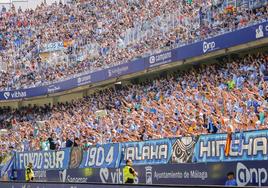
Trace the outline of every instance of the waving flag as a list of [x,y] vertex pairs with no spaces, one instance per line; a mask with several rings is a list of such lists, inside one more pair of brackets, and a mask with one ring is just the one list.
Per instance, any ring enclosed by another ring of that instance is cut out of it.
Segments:
[[225,155],[226,157],[229,156],[231,147],[232,135],[232,133],[228,133],[227,135],[225,149]]

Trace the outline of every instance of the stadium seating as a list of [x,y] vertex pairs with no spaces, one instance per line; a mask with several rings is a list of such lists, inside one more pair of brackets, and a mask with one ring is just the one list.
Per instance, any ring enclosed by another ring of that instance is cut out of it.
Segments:
[[84,0],[73,4],[56,4],[50,5],[42,4],[34,10],[17,11],[13,8],[10,10],[2,9],[0,27],[1,31],[0,40],[0,66],[1,70],[0,77],[0,90],[9,90],[33,87],[50,83],[87,71],[94,71],[120,64],[136,58],[201,40],[213,36],[245,27],[249,25],[267,20],[267,0],[252,1],[248,0],[232,1],[228,0],[208,1],[195,0],[191,2],[184,0],[178,2],[174,0],[168,1],[152,0],[154,1],[131,0],[125,1],[121,0],[89,1]]
[[18,151],[58,149],[68,147],[75,141],[75,145],[86,147],[90,145],[114,142],[134,141],[192,135],[197,135],[205,133],[222,133],[228,130],[235,131],[242,131],[268,128],[268,83],[264,80],[268,74],[268,55],[259,53],[241,58],[235,58],[230,61],[224,60],[219,64],[198,67],[186,72],[178,72],[172,75],[137,85],[129,85],[119,89],[108,89],[76,101],[68,103],[42,107],[25,107],[19,110],[1,109],[0,118],[2,128],[8,128],[8,132],[1,135],[1,152],[10,151],[11,148]]
[[[125,167],[126,161],[132,160],[133,167],[138,175],[133,180],[135,184],[183,185],[211,185],[263,186],[268,185],[267,159],[268,111],[268,53],[267,49],[268,23],[268,0],[101,0],[68,0],[63,3],[42,4],[34,10],[15,10],[14,6],[9,10],[4,7],[0,11],[0,106],[0,110],[0,187],[22,186],[54,186],[43,183],[48,181],[57,182],[56,186],[69,187],[96,185],[91,183],[103,183],[98,186],[123,184],[129,167]],[[25,185],[15,184],[15,180],[19,182],[26,180]],[[35,184],[29,184],[30,177],[34,177]],[[31,175],[27,177],[29,170]]]

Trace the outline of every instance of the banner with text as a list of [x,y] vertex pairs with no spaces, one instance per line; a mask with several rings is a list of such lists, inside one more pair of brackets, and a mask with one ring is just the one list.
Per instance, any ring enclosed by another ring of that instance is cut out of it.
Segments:
[[261,160],[268,160],[267,150],[268,146],[268,130],[261,130],[257,131],[253,131],[237,133],[233,133],[228,156],[225,155],[226,139],[227,134],[217,134],[201,135],[198,137],[187,137],[171,138],[156,140],[151,140],[140,142],[115,143],[92,146],[85,148],[75,147],[57,151],[18,152],[16,154],[15,169],[25,169],[30,161],[33,163],[34,169],[38,170],[51,169],[64,169],[87,168],[117,168],[125,165],[127,159],[131,159],[133,161],[133,165],[153,165],[170,163],[171,164],[194,163],[226,161],[238,161]]
[[31,162],[33,165],[33,169],[45,170],[46,169],[67,169],[69,166],[70,149],[66,147],[66,149],[55,151],[46,151],[26,152],[20,152],[16,153],[16,158],[15,169],[23,169],[27,168],[28,164]]
[[48,43],[43,45],[43,47],[41,47],[40,51],[41,53],[52,52],[62,50],[64,49],[64,43],[62,42],[56,42],[52,43]]
[[83,152],[83,158],[81,163],[79,167],[82,168],[86,168],[90,167],[95,168],[114,168],[118,166],[120,158],[120,144],[116,143],[112,144],[98,145],[93,147],[89,147],[88,149]]
[[155,140],[140,142],[135,142],[121,143],[122,156],[121,157],[121,166],[125,166],[127,158],[132,160],[134,165],[151,164],[164,164],[168,163],[169,160],[172,152],[172,141],[169,139],[163,139],[159,140]]
[[221,134],[201,135],[196,143],[195,148],[193,162],[208,162],[229,161],[233,161],[256,160],[267,160],[268,158],[267,152],[268,144],[268,130],[262,130],[258,131],[254,131],[237,133],[233,133],[230,147],[230,151],[228,156],[226,156],[224,151],[226,146],[226,140],[227,134]]
[[[227,180],[226,174],[229,172],[234,172],[238,186],[268,186],[268,160],[262,161],[254,161],[232,162],[204,163],[190,164],[192,163],[184,164],[173,164],[151,165],[141,165],[132,167],[138,172],[138,177],[135,178],[135,183],[146,184],[179,185],[224,185]],[[123,168],[84,168],[82,169],[71,169],[59,171],[60,170],[38,171],[34,171],[36,181],[52,182],[75,183],[79,184],[82,183],[100,183],[123,184]],[[25,174],[25,170],[18,170],[16,178],[18,180],[24,180]]]

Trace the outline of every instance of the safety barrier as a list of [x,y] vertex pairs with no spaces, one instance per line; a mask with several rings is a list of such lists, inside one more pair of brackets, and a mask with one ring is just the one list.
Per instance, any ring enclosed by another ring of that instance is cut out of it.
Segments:
[[[170,138],[158,140],[152,140],[141,142],[116,143],[92,146],[86,149],[78,148],[80,147],[68,148],[57,151],[43,151],[19,152],[15,154],[15,162],[14,169],[25,169],[29,162],[32,162],[35,170],[39,170],[58,169],[58,170],[80,168],[118,168],[125,165],[126,159],[132,159],[134,165],[149,165],[189,163],[216,162],[262,160],[268,160],[267,149],[268,130],[261,130],[255,131],[233,133],[231,139],[232,140],[230,145],[226,145],[227,134],[217,134],[203,135],[196,137],[188,137]],[[230,148],[228,153],[224,152],[226,147]]]
[[189,188],[193,187],[198,188],[205,188],[210,187],[217,188],[221,188],[224,186],[205,186],[199,185],[201,186],[183,185],[137,185],[129,185],[103,184],[93,184],[95,183],[89,184],[82,184],[64,183],[65,184],[54,182],[56,183],[37,183],[39,182],[33,183],[23,183],[15,182],[17,183],[5,182],[0,182],[0,187],[3,188],[20,188],[24,187],[37,188],[41,188],[39,187],[46,188],[120,188],[118,187],[127,188],[162,188],[160,187],[167,188],[171,187],[170,188],[174,187],[181,188]]
[[[145,165],[134,166],[134,169],[138,172],[138,176],[134,182],[138,184],[157,185],[224,185],[227,179],[227,172],[234,172],[238,186],[268,186],[268,161],[241,161],[239,162],[198,163],[178,164]],[[77,169],[54,170],[35,170],[35,181],[50,182],[75,183],[88,183],[123,184],[123,172],[122,168],[75,168]],[[25,170],[13,171],[14,180],[23,181],[25,177]]]

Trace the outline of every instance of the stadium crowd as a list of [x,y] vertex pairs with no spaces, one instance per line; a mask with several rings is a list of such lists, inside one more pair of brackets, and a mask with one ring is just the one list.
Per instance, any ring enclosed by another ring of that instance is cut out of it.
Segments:
[[2,128],[8,128],[8,132],[1,135],[1,152],[4,153],[13,149],[17,151],[58,149],[67,147],[78,146],[87,147],[91,145],[114,142],[135,141],[172,137],[197,135],[207,133],[223,133],[228,131],[237,132],[249,130],[268,129],[268,54],[260,54],[248,55],[242,58],[226,59],[219,63],[211,65],[200,65],[189,70],[177,72],[162,78],[147,81],[140,84],[124,86],[120,89],[110,88],[96,93],[81,99],[66,103],[61,103],[54,105],[47,105],[43,107],[32,106],[16,109],[5,108],[1,109],[0,117]]
[[[222,0],[209,1],[199,0],[190,1],[184,0],[179,1],[175,0],[102,0],[82,0],[73,4],[57,4],[47,5],[43,3],[34,10],[16,11],[14,7],[9,10],[2,8],[0,18],[0,65],[2,70],[0,74],[0,90],[7,90],[25,88],[43,85],[88,71],[94,71],[126,62],[144,55],[175,47],[200,40],[267,20],[267,0],[256,1],[256,6],[224,6],[226,1]],[[41,58],[42,50],[46,45],[54,42],[63,42],[65,47],[64,53],[68,59],[49,62],[45,58]],[[78,63],[73,57],[80,54],[83,58]],[[89,45],[94,46],[94,52],[87,50]]]

